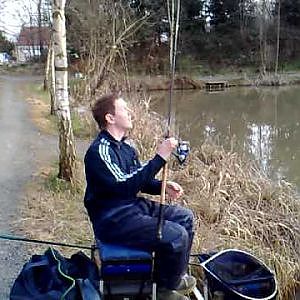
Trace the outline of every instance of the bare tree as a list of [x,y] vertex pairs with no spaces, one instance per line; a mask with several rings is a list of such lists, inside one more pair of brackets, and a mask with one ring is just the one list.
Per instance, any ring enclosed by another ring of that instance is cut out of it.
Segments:
[[261,66],[261,74],[263,77],[270,76],[270,74],[267,74],[267,70],[269,70],[273,67],[274,53],[274,46],[270,43],[270,39],[268,39],[268,33],[273,24],[273,15],[272,11],[273,7],[273,2],[268,0],[261,0],[258,6],[258,11],[259,33],[260,50]]
[[75,147],[70,113],[68,89],[68,68],[66,44],[65,10],[65,0],[53,0],[53,37],[55,60],[55,91],[58,108],[59,128],[59,147],[60,151],[59,162],[59,178],[72,182],[74,176],[75,158],[76,160]]
[[262,0],[261,5],[261,10],[259,16],[259,36],[260,48],[261,68],[261,76],[266,76],[267,53],[267,44],[266,37],[267,33],[266,26],[267,28],[266,21],[266,13],[267,15],[266,8],[266,1],[264,0]]
[[118,66],[122,66],[126,75],[127,71],[126,53],[131,44],[133,35],[143,24],[147,17],[143,16],[137,19],[124,3],[126,2],[118,0],[117,1],[95,0],[88,3],[76,0],[71,2],[68,12],[68,18],[71,23],[70,33],[73,41],[77,41],[78,45],[74,44],[75,48],[81,49],[82,56],[85,61],[85,70],[81,70],[87,75],[87,79],[84,93],[85,99],[91,99],[102,86],[105,80],[109,77],[117,86],[118,80],[113,81],[113,77],[118,77],[119,72],[115,70],[116,62],[118,62]]
[[281,0],[278,0],[278,6],[277,23],[277,37],[276,52],[276,56],[275,71],[275,75],[279,74],[278,73],[279,56],[280,46],[280,27],[281,9]]
[[7,1],[5,0],[0,0],[0,10],[1,12],[4,8]]
[[40,63],[42,60],[43,49],[42,36],[42,0],[38,0],[37,6],[38,20],[37,18],[38,24],[38,31],[39,45],[39,49],[40,55],[39,59]]
[[53,33],[51,20],[50,16],[51,10],[51,3],[47,0],[39,0],[39,4],[43,4],[43,12],[41,20],[43,20],[44,24],[42,23],[40,24],[51,28],[50,39],[48,47],[46,65],[45,69],[44,86],[44,91],[48,90],[50,92],[51,102],[51,114],[54,114],[56,110],[54,98],[55,98],[55,89],[52,87],[55,85],[54,66],[54,60],[53,39]]

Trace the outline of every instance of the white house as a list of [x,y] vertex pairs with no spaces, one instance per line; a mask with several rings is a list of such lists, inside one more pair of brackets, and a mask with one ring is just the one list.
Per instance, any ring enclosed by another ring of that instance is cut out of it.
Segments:
[[42,55],[41,51],[47,51],[50,40],[50,29],[47,27],[27,27],[23,26],[18,37],[16,47],[16,54],[18,62],[24,62],[29,61],[33,59],[38,58]]

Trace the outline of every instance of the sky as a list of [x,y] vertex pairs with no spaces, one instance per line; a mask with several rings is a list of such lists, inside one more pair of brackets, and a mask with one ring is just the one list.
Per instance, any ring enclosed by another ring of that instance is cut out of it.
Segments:
[[7,0],[4,5],[0,14],[0,30],[4,32],[7,38],[11,40],[16,40],[17,37],[20,31],[21,26],[25,23],[29,24],[29,11],[33,11],[35,14],[36,8],[33,0]]

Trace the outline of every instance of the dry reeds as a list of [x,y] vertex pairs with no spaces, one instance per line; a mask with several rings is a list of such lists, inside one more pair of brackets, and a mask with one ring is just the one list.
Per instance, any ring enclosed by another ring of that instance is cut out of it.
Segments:
[[292,187],[287,182],[274,183],[269,179],[251,162],[240,158],[236,153],[226,152],[214,145],[204,144],[203,146],[193,151],[186,169],[174,172],[173,177],[186,188],[186,200],[197,216],[197,231],[194,250],[198,252],[210,250],[218,250],[226,248],[236,248],[248,251],[264,261],[276,273],[279,284],[280,299],[292,299],[295,288],[299,283],[300,263],[300,197]]
[[132,100],[131,103],[134,113],[133,117],[134,127],[129,136],[134,140],[135,146],[139,153],[139,156],[145,159],[149,159],[153,153],[155,153],[157,142],[162,139],[164,131],[163,132],[162,124],[163,124],[161,116],[151,111],[149,106],[150,104],[151,98],[146,99],[143,94],[140,98],[137,94]]

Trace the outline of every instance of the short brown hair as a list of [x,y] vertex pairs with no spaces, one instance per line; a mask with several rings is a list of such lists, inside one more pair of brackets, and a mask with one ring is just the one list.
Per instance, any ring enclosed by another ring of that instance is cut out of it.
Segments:
[[92,112],[93,116],[99,127],[99,129],[103,129],[106,127],[107,123],[105,118],[106,114],[110,113],[111,114],[115,114],[115,102],[120,96],[116,93],[112,93],[114,94],[109,94],[101,97],[97,99],[92,108]]

